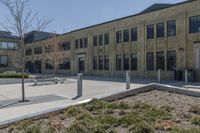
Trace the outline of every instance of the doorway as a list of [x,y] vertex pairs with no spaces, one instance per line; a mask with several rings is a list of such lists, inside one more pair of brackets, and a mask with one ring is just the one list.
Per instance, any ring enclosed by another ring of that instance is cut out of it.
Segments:
[[85,58],[83,57],[79,57],[78,59],[78,63],[79,73],[84,73],[85,69]]
[[42,65],[42,61],[40,60],[36,60],[35,63],[35,73],[41,73]]
[[195,66],[197,70],[200,70],[200,48],[198,47],[196,47],[195,50]]

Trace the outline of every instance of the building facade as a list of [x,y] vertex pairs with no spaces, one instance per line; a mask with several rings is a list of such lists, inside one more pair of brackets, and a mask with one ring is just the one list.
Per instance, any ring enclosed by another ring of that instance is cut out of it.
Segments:
[[11,33],[9,32],[4,31],[0,31],[0,72],[9,71],[15,71],[17,68],[17,61],[15,57],[17,56],[18,52],[18,38],[15,36],[11,35]]
[[[157,70],[162,69],[162,79],[175,79],[174,69],[191,69],[195,71],[195,76],[197,81],[200,81],[200,0],[194,0],[192,1],[188,1],[176,4],[156,4],[150,7],[138,14],[111,21],[77,30],[54,37],[26,44],[26,67],[28,72],[49,73],[57,72],[55,73],[74,75],[81,72],[87,75],[94,75],[116,77],[120,77],[125,76],[125,71],[130,70],[132,78],[149,78],[153,79],[157,78]],[[53,45],[50,51],[48,45]]]

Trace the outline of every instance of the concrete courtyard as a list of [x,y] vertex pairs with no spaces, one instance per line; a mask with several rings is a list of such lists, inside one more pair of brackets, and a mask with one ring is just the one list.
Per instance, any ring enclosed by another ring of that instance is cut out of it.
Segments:
[[[25,118],[34,116],[40,114],[58,109],[64,108],[73,104],[81,102],[84,102],[93,98],[95,98],[125,90],[126,86],[124,79],[118,79],[98,77],[84,77],[83,84],[83,96],[79,98],[74,99],[77,95],[77,78],[69,78],[62,84],[44,83],[38,84],[38,86],[33,86],[33,83],[30,84],[31,80],[25,84],[26,99],[30,101],[26,103],[18,103],[21,99],[21,84],[16,82],[14,84],[8,83],[10,84],[4,84],[0,85],[0,125]],[[131,83],[131,89],[137,88],[148,84],[156,82],[152,80],[133,80]],[[162,84],[177,86],[178,87],[183,87],[185,84],[182,82],[174,82],[166,81]],[[190,85],[200,85],[199,83],[193,83]],[[197,89],[190,89],[196,91],[200,91]]]

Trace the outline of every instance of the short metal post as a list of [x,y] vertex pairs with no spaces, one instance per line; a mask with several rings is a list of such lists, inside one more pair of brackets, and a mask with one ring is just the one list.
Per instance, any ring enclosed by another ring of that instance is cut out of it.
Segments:
[[188,83],[188,72],[186,68],[185,71],[185,83]]
[[159,69],[158,72],[158,83],[161,83],[161,69]]
[[34,86],[38,85],[37,84],[37,81],[38,80],[34,79]]
[[83,77],[82,73],[79,73],[78,75],[77,88],[77,97],[81,97],[82,95],[82,83]]
[[126,89],[130,89],[130,71],[126,71]]

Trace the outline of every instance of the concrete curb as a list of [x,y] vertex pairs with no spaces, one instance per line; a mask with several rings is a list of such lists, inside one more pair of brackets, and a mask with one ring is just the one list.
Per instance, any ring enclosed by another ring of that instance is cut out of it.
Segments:
[[[143,92],[147,92],[153,90],[167,91],[173,93],[190,96],[196,97],[200,97],[200,92],[193,91],[177,87],[166,85],[154,83],[146,85],[139,87],[135,89],[131,89],[122,91],[115,93],[105,95],[98,97],[97,98],[97,99],[107,101],[112,101],[120,99],[127,97],[136,95]],[[87,103],[93,100],[91,99],[87,99],[75,103],[67,104],[66,106],[62,106],[57,108],[50,109],[45,111],[39,112],[21,117],[13,119],[7,120],[9,121],[4,121],[0,123],[0,129],[4,128],[19,121],[27,119],[37,119],[35,120],[39,119],[44,118],[50,114],[50,113],[54,113],[58,112],[63,109],[65,109],[70,106],[78,105]]]

